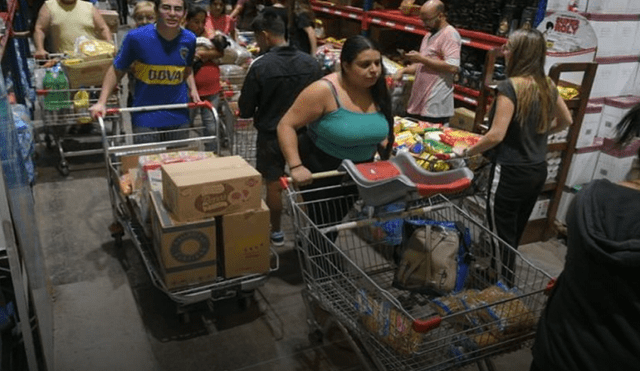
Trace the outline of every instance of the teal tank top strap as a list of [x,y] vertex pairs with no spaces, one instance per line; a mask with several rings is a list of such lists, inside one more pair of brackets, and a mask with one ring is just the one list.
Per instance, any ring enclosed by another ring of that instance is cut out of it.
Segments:
[[340,100],[338,96],[337,91],[334,85],[330,80],[326,79],[321,79],[324,81],[328,84],[330,88],[336,102],[338,108],[341,108],[342,106]]

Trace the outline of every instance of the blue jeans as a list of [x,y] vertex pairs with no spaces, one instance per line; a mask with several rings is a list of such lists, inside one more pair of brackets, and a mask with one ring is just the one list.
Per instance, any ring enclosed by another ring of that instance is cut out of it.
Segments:
[[[200,113],[202,121],[204,128],[204,136],[210,136],[217,135],[217,122],[213,113],[210,108],[202,107],[198,107],[190,110],[190,123],[193,125],[194,120],[198,113]],[[204,97],[201,97],[201,99],[209,101],[216,110],[218,110],[220,103],[220,98],[218,94]],[[205,151],[213,151],[217,150],[215,141],[212,141],[205,143]]]
[[[133,126],[132,129],[134,134],[134,143],[138,144],[147,143],[151,143],[175,140],[188,139],[188,132],[189,124],[183,124],[183,125],[159,127],[153,127]],[[170,131],[180,129],[182,131],[173,132],[169,132]]]

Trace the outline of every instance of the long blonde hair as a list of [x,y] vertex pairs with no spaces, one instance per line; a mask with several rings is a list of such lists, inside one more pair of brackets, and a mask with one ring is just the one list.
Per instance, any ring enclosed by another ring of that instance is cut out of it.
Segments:
[[506,69],[506,73],[513,83],[517,100],[516,117],[523,124],[531,112],[535,101],[539,100],[538,124],[536,129],[537,133],[546,133],[549,129],[555,108],[556,88],[552,81],[545,75],[544,70],[546,51],[546,44],[543,34],[535,29],[520,29],[511,34],[506,46],[511,53]]

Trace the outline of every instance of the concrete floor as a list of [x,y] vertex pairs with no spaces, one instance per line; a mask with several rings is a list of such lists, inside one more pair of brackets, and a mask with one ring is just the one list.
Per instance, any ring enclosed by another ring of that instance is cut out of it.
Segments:
[[[287,244],[278,250],[282,267],[248,300],[233,299],[192,307],[188,323],[181,322],[173,302],[162,292],[153,286],[133,244],[125,239],[122,249],[117,248],[108,228],[113,218],[108,196],[103,160],[100,156],[71,159],[71,174],[65,179],[55,169],[57,154],[41,147],[39,151],[38,180],[34,189],[39,227],[47,267],[54,289],[54,318],[55,370],[65,371],[108,370],[253,370],[361,370],[362,366],[344,338],[338,331],[333,331],[323,344],[312,344],[308,339],[305,307],[300,294],[303,285],[290,234]],[[555,276],[561,271],[565,247],[556,241],[521,246],[522,251],[537,265]],[[504,371],[528,370],[530,351],[525,349],[495,359],[496,369]]]

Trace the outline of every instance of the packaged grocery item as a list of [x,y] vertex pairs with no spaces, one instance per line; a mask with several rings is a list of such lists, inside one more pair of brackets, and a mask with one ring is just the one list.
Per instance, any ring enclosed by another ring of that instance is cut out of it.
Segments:
[[74,111],[78,116],[76,121],[80,124],[84,124],[91,123],[92,119],[89,113],[89,93],[85,90],[79,90],[74,94],[73,101]]
[[413,320],[405,314],[393,306],[387,300],[379,300],[375,298],[365,289],[362,288],[357,291],[355,307],[360,316],[360,319],[365,329],[369,331],[399,354],[408,356],[418,351],[418,349],[423,340],[424,335],[417,332],[413,329]]
[[74,51],[73,55],[86,60],[90,60],[96,57],[107,58],[112,58],[115,53],[115,46],[111,43],[106,41],[88,38],[85,36],[80,36],[75,40],[74,47]]

